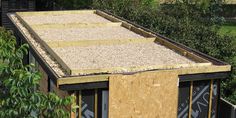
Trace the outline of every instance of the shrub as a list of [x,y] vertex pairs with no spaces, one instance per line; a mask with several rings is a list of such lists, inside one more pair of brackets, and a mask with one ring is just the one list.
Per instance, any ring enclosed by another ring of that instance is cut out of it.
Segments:
[[5,118],[24,117],[22,118],[29,117],[39,117],[41,116],[51,118],[55,117],[56,118],[69,117],[68,111],[64,110],[64,106],[70,105],[73,99],[69,97],[62,99],[57,96],[53,93],[46,95],[42,93],[38,90],[39,83],[41,76],[39,72],[32,72],[28,70],[32,70],[33,66],[31,65],[23,65],[23,62],[22,62],[24,55],[28,53],[28,45],[24,44],[18,48],[16,46],[16,38],[12,34],[12,33],[0,27],[0,76],[1,80],[0,85],[1,85],[0,90],[0,117],[2,118],[7,117]]

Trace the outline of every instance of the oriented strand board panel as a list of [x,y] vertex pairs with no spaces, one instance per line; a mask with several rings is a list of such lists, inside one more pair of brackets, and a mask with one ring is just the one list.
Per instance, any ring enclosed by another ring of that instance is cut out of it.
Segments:
[[159,72],[155,73],[145,72],[146,73],[141,73],[133,75],[112,76],[109,80],[109,118],[177,118],[178,88],[177,84],[178,82],[178,77],[177,73],[171,72]]
[[39,68],[38,68],[40,73],[41,73],[42,78],[41,79],[39,83],[40,87],[39,85],[39,90],[43,92],[45,94],[49,93],[48,92],[48,75],[47,74],[39,64]]

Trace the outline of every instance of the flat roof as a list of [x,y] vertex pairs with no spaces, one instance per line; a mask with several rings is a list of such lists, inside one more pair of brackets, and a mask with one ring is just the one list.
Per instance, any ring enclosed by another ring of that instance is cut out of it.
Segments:
[[22,33],[29,35],[31,41],[35,43],[34,46],[39,47],[38,51],[45,52],[40,54],[44,57],[50,56],[50,58],[44,58],[46,61],[49,60],[53,63],[52,68],[59,76],[64,76],[87,75],[103,73],[126,73],[143,71],[157,69],[171,69],[189,67],[210,66],[208,65],[213,65],[208,61],[183,49],[166,45],[155,35],[140,28],[134,26],[130,24],[100,11],[92,10],[78,10],[76,11],[62,11],[40,12],[19,12],[10,16],[14,21],[17,26],[22,28]]

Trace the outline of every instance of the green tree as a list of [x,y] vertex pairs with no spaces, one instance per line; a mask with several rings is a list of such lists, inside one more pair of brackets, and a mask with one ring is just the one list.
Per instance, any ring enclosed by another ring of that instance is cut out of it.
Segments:
[[104,10],[125,18],[129,20],[152,30],[183,44],[219,59],[225,61],[229,63],[233,66],[233,71],[230,78],[222,82],[222,96],[227,99],[236,104],[236,84],[235,79],[236,69],[235,71],[236,63],[236,50],[234,41],[235,37],[224,35],[223,36],[219,34],[219,30],[221,26],[224,22],[224,18],[220,16],[222,3],[221,0],[177,0],[172,4],[165,4],[157,5],[155,0],[94,0],[94,8]]
[[62,99],[57,96],[53,93],[46,95],[40,92],[38,88],[39,87],[39,83],[41,76],[39,72],[31,72],[33,65],[23,65],[23,62],[22,62],[24,55],[28,53],[28,45],[25,44],[19,47],[16,47],[16,39],[11,32],[4,29],[0,27],[0,76],[1,80],[0,84],[1,86],[0,95],[0,117],[3,118],[5,117],[8,118],[20,117],[25,118],[41,117],[42,116],[46,118],[60,118],[69,117],[69,112],[65,110],[65,107],[71,104],[73,99],[72,97],[69,97]]
[[54,4],[55,5],[55,9],[64,9],[68,10],[81,9],[87,9],[91,8],[91,7],[93,0],[56,0]]

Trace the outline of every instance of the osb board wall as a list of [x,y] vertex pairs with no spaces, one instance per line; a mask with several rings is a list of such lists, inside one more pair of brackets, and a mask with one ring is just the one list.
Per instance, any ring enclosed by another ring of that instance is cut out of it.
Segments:
[[48,78],[49,79],[47,74],[39,64],[39,72],[40,72],[42,76],[42,80],[41,78],[40,83],[39,90],[43,92],[44,93],[48,93],[49,86],[51,89],[52,87],[52,91],[50,92],[54,92],[59,96],[63,98],[69,96],[69,93],[67,91],[63,91],[58,88],[54,83],[50,83],[50,87],[48,82]]
[[52,88],[52,92],[55,92],[59,97],[63,98],[71,95],[70,94],[68,91],[66,91],[61,90],[56,86],[57,85],[53,83],[51,84]]
[[39,64],[39,69],[38,67],[40,74],[41,72],[42,77],[39,84],[40,86],[39,85],[39,90],[43,92],[44,93],[48,93],[48,77],[47,73],[43,70],[41,66]]
[[153,73],[147,72],[145,73],[141,73],[133,75],[129,75],[115,76],[109,78],[109,118],[177,118],[178,84],[178,77],[177,73],[171,72],[161,72]]

